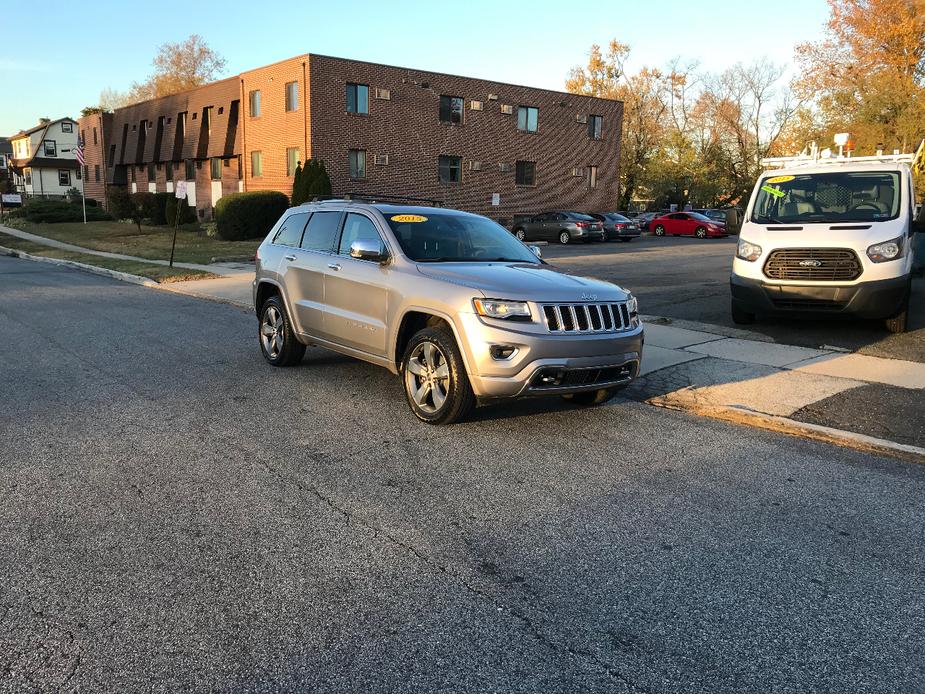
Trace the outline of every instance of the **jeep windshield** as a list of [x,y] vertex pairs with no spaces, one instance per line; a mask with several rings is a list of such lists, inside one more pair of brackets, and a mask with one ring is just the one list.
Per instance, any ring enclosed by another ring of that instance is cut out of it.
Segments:
[[898,172],[840,172],[836,171],[795,175],[768,175],[760,181],[750,221],[761,224],[781,224],[827,222],[879,222],[897,218],[900,210],[900,181]]
[[540,264],[537,256],[501,226],[486,218],[475,215],[432,212],[428,210],[420,214],[416,212],[403,213],[391,211],[383,213],[406,256],[415,262],[510,262]]

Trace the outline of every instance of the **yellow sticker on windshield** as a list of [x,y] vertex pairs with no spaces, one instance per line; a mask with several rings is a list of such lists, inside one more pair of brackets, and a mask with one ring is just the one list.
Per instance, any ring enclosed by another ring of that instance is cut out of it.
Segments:
[[424,216],[412,214],[401,214],[390,217],[391,221],[402,223],[417,223],[426,222],[428,218]]
[[795,175],[782,175],[780,176],[773,177],[765,180],[765,183],[771,184],[788,182],[795,179]]

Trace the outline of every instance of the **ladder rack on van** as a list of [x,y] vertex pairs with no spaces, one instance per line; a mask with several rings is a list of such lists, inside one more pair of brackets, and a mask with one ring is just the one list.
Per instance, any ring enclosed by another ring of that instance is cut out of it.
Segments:
[[792,167],[830,165],[834,166],[868,162],[913,164],[917,159],[921,159],[925,150],[925,140],[917,153],[896,153],[890,154],[880,153],[876,155],[856,157],[835,154],[829,150],[819,150],[815,143],[808,146],[799,155],[790,157],[773,157],[761,159],[761,163],[764,169],[771,169]]

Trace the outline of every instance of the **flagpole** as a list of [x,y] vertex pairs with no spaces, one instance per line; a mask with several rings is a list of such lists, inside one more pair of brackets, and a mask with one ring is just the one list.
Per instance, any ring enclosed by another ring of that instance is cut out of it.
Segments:
[[[81,183],[83,219],[83,223],[87,225],[86,204],[85,190],[86,176],[86,171],[84,171],[84,175],[80,177]],[[84,144],[79,133],[78,135],[78,156],[77,158],[79,167],[83,166],[84,159],[85,155],[83,150]]]

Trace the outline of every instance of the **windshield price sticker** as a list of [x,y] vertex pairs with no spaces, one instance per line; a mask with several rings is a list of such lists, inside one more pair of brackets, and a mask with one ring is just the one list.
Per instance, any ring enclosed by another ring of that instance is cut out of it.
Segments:
[[762,185],[761,190],[768,193],[776,198],[780,198],[786,195],[783,191],[779,190],[768,185]]
[[429,219],[425,216],[410,214],[402,214],[398,215],[395,215],[390,218],[392,221],[400,223],[420,223],[425,222]]
[[780,176],[773,177],[765,180],[765,183],[771,184],[788,182],[794,180],[795,176],[791,175],[782,175]]

